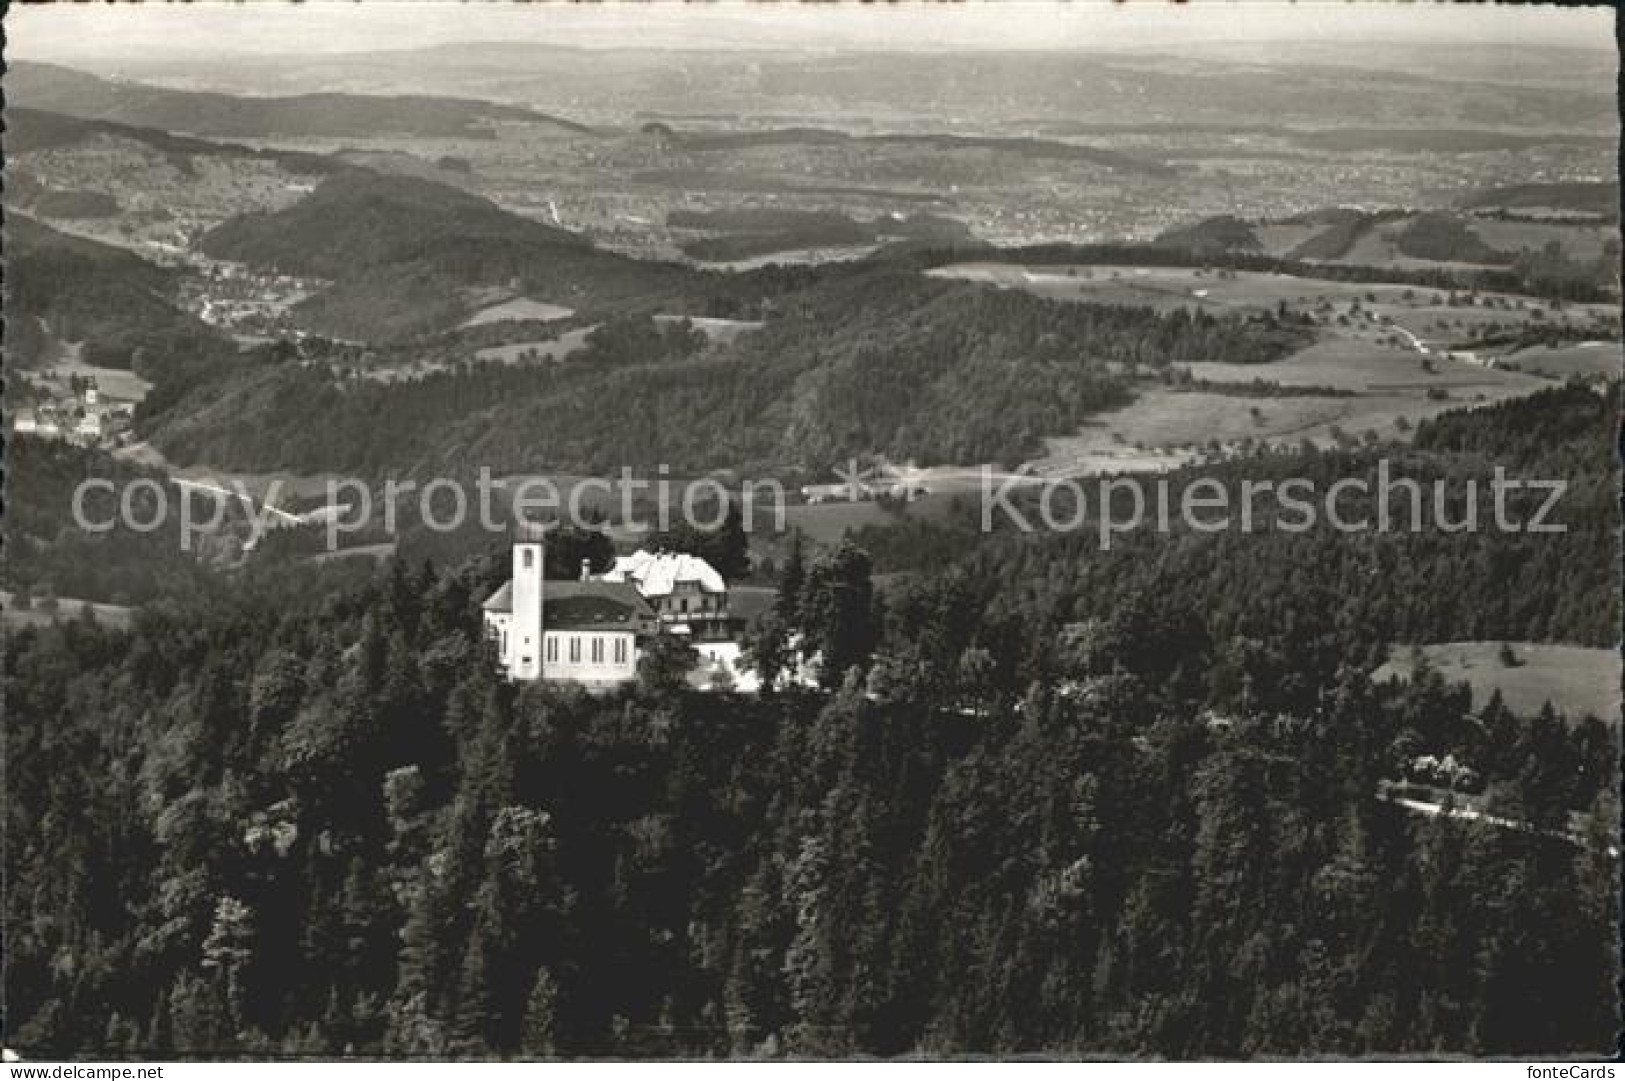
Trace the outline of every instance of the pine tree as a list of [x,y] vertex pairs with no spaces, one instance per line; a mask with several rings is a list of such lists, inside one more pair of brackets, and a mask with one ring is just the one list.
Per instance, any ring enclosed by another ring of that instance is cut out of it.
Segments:
[[233,1032],[240,1032],[244,1026],[245,989],[243,985],[243,972],[253,958],[254,926],[253,913],[245,904],[233,897],[226,896],[219,898],[210,931],[202,946],[202,968],[218,972],[226,1006],[226,1018]]
[[554,1055],[556,1051],[557,1008],[559,993],[558,984],[546,966],[537,970],[526,1005],[521,1044],[521,1052],[528,1057],[545,1058]]
[[806,577],[803,537],[800,528],[791,530],[788,550],[779,580],[775,606],[784,626],[792,632],[801,628],[801,606]]

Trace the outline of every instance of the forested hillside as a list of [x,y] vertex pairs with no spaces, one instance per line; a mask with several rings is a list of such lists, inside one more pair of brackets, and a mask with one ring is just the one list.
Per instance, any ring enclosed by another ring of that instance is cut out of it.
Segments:
[[[1140,529],[1114,536],[1110,551],[1101,551],[1097,510],[1075,531],[1022,533],[1001,509],[993,515],[1002,536],[975,544],[969,563],[1005,585],[992,611],[1016,625],[1045,624],[1053,631],[1097,611],[1139,608],[1152,621],[1180,631],[1163,652],[1179,659],[1189,678],[1224,681],[1213,670],[1244,663],[1246,673],[1269,670],[1305,695],[1275,704],[1293,710],[1312,708],[1316,692],[1345,664],[1368,670],[1383,662],[1388,644],[1463,639],[1525,639],[1610,647],[1619,640],[1620,608],[1617,565],[1618,475],[1612,444],[1612,395],[1566,385],[1491,407],[1449,413],[1419,425],[1411,448],[1264,451],[1173,473],[1167,480],[1175,527],[1166,534],[1154,529],[1153,483],[1144,484],[1148,518]],[[1319,501],[1311,528],[1272,495],[1244,499],[1243,483],[1280,485],[1294,477],[1309,482],[1317,499],[1341,480],[1365,484],[1340,493],[1338,515],[1362,528],[1336,530]],[[1202,477],[1219,482],[1228,498],[1226,528],[1201,532],[1179,523],[1176,513],[1185,488]],[[1562,481],[1566,486],[1543,523],[1562,532],[1527,532],[1550,495],[1543,489],[1522,488],[1505,493],[1505,518],[1516,529],[1497,528],[1492,484],[1497,466],[1512,480]],[[947,522],[917,542],[928,553],[965,536],[975,521],[968,509],[963,523]],[[1239,642],[1277,643],[1249,658],[1224,656]],[[891,548],[887,570],[920,569],[905,550]],[[1010,501],[1030,521],[1039,521],[1035,496]],[[1128,521],[1132,509],[1123,497],[1114,504],[1114,520]],[[1241,507],[1254,507],[1251,530],[1240,527]],[[1379,494],[1383,468],[1393,486],[1386,501]],[[1387,503],[1389,529],[1381,531],[1383,502]],[[1056,514],[1065,519],[1071,506],[1060,502]]]
[[151,438],[176,462],[203,461],[222,467],[375,472],[408,468],[427,457],[445,467],[468,462],[501,472],[527,470],[606,471],[665,463],[674,470],[804,467],[821,471],[850,456],[876,453],[946,462],[1017,461],[1037,450],[1039,436],[1071,432],[1088,415],[1129,400],[1123,369],[1185,359],[1273,360],[1304,341],[1301,332],[1265,319],[1064,304],[963,284],[926,280],[905,271],[873,266],[788,295],[765,328],[726,345],[706,347],[700,335],[659,330],[649,319],[616,321],[589,335],[587,349],[555,365],[476,364],[401,384],[335,379],[326,368],[266,363],[199,387],[154,425]]
[[9,105],[7,109],[7,146],[15,153],[86,145],[107,137],[135,140],[165,154],[184,173],[190,173],[193,158],[258,158],[280,162],[303,174],[327,174],[345,169],[342,163],[324,155],[267,148],[257,148],[178,135],[163,129],[69,115],[43,109]]
[[[1591,641],[1616,622],[1617,588],[1596,578],[1614,534],[1611,460],[1596,435],[1607,401],[1577,387],[1443,418],[1421,431],[1407,473],[1566,470],[1580,487],[1563,511],[1577,538],[1524,575],[1521,541],[1459,536],[1177,536],[1106,556],[1077,539],[1002,535],[965,561],[877,590],[868,556],[851,545],[782,564],[778,602],[750,638],[751,655],[773,670],[795,634],[826,657],[825,688],[748,699],[686,691],[659,650],[633,689],[602,697],[496,680],[477,605],[506,571],[501,559],[439,570],[393,564],[364,585],[343,587],[299,567],[246,580],[228,602],[150,610],[125,634],[76,621],[8,636],[4,668],[8,729],[8,1042],[27,1055],[419,1054],[641,1056],[926,1054],[1399,1055],[1605,1054],[1614,1040],[1618,721],[1483,709],[1425,670],[1408,686],[1373,686],[1365,675],[1385,638],[1471,636],[1481,607],[1506,637]],[[1470,762],[1481,806],[1528,829],[1412,813],[1377,797],[1421,753]],[[1320,480],[1363,473],[1369,458],[1330,452],[1294,464]],[[1231,462],[1233,475],[1271,476],[1274,458]]]
[[47,343],[37,326],[42,319],[56,340],[85,343],[84,360],[95,365],[136,369],[149,377],[219,345],[214,333],[197,319],[181,311],[174,303],[175,275],[124,250],[61,233],[13,211],[6,219],[7,279],[7,335],[12,362],[24,367],[39,358]]
[[[152,603],[165,598],[191,602],[207,601],[226,585],[208,572],[206,553],[181,550],[173,529],[158,534],[117,527],[104,533],[83,530],[74,520],[75,492],[86,481],[108,481],[117,487],[111,492],[103,486],[86,490],[81,505],[84,520],[97,526],[118,521],[121,490],[133,482],[163,482],[162,474],[118,460],[107,454],[58,442],[14,437],[6,445],[5,557],[3,572],[4,588],[17,595],[37,590],[75,598],[123,605]],[[143,523],[154,519],[157,497],[150,491],[130,499],[131,515]],[[179,490],[165,485],[165,498],[177,497]]]

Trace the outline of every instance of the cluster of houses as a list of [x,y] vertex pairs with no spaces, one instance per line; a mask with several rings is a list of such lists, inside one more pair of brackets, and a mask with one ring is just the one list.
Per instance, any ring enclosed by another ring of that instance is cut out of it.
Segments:
[[731,612],[727,582],[706,560],[690,554],[641,551],[617,558],[609,570],[596,576],[584,562],[578,581],[548,580],[543,576],[545,533],[536,526],[520,526],[511,549],[511,578],[483,603],[485,627],[495,646],[499,666],[510,680],[566,682],[606,690],[635,680],[639,656],[658,635],[679,636],[694,648],[699,661],[690,681],[701,687],[721,687],[748,692],[757,689],[755,673],[741,666],[739,640],[744,621]]
[[76,383],[68,396],[17,410],[13,419],[13,430],[16,434],[66,441],[84,446],[101,446],[119,442],[130,432],[132,424],[132,406],[126,402],[108,400],[100,394],[93,380]]
[[184,280],[181,291],[182,304],[204,322],[234,333],[259,336],[300,335],[289,314],[291,307],[317,289],[321,283],[287,274],[259,271],[242,264],[194,257],[195,274]]

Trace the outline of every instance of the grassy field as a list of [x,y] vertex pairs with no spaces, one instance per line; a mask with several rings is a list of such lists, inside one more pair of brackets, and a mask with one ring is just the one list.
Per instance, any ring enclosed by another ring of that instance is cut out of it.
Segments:
[[1411,219],[1401,219],[1391,222],[1385,222],[1364,233],[1344,256],[1335,261],[1340,264],[1408,269],[1443,268],[1466,269],[1487,269],[1491,265],[1482,263],[1425,259],[1408,256],[1399,251],[1397,239]]
[[1323,232],[1329,227],[1324,223],[1312,223],[1296,221],[1263,223],[1255,226],[1254,231],[1260,242],[1261,252],[1277,258],[1283,257],[1311,238]]
[[1274,444],[1296,444],[1305,439],[1323,447],[1336,443],[1338,435],[1363,438],[1370,431],[1382,440],[1407,441],[1417,421],[1449,410],[1524,395],[1550,384],[1536,375],[1489,368],[1441,357],[1432,359],[1432,372],[1422,369],[1420,354],[1352,336],[1335,336],[1268,366],[1203,362],[1185,365],[1196,379],[1223,384],[1249,384],[1258,379],[1285,387],[1326,388],[1343,394],[1284,396],[1179,389],[1158,385],[1145,386],[1131,405],[1099,416],[1073,436],[1046,439],[1046,454],[1030,464],[1049,475],[1165,470],[1185,464],[1212,440],[1229,446],[1246,439]]
[[940,487],[905,504],[886,505],[870,500],[853,502],[833,501],[815,504],[800,504],[786,507],[786,529],[799,529],[811,540],[821,545],[836,545],[849,530],[855,531],[868,526],[891,526],[908,519],[939,519],[949,514],[956,499],[977,500],[977,488],[960,477],[937,482],[927,479],[923,484],[940,483]]
[[745,333],[763,326],[762,322],[709,317],[691,317],[671,315],[656,315],[653,319],[662,324],[676,323],[686,319],[697,330],[703,333],[713,343],[729,344]]
[[1066,266],[1027,267],[1003,263],[964,263],[930,270],[932,276],[981,282],[1024,291],[1053,300],[1144,306],[1164,310],[1195,308],[1217,313],[1238,308],[1262,310],[1284,302],[1290,307],[1309,306],[1322,300],[1350,302],[1374,290],[1379,296],[1391,289],[1397,302],[1403,287],[1322,281],[1286,275],[1238,271],[1221,278],[1217,272],[1192,267]]
[[1032,464],[1038,471],[1055,476],[1084,473],[1160,471],[1188,464],[1211,439],[1228,446],[1246,438],[1274,441],[1321,437],[1329,440],[1331,430],[1366,418],[1367,403],[1362,398],[1300,397],[1265,399],[1154,387],[1145,391],[1129,406],[1101,415],[1075,435],[1046,439],[1046,455]]
[[360,546],[319,553],[309,558],[311,562],[322,564],[344,559],[367,557],[377,561],[387,560],[395,554],[397,546],[393,541],[376,544]]
[[1492,247],[1502,251],[1515,252],[1525,248],[1538,251],[1554,240],[1561,243],[1567,256],[1583,261],[1594,260],[1602,254],[1607,239],[1618,236],[1618,231],[1595,224],[1581,223],[1509,221],[1480,218],[1471,223],[1470,230]]
[[[1511,328],[1532,324],[1589,326],[1601,318],[1617,320],[1618,306],[1570,304],[1557,312],[1541,301],[1512,294],[1480,293],[1478,305],[1448,306],[1449,291],[1391,283],[1353,283],[1251,271],[1218,271],[1192,267],[1072,266],[1027,267],[1009,263],[971,262],[938,268],[927,273],[939,277],[982,282],[1005,288],[1016,288],[1054,300],[1147,306],[1163,310],[1187,308],[1213,312],[1274,310],[1283,304],[1293,313],[1307,313],[1335,323],[1339,316],[1348,316],[1347,332],[1381,337],[1389,333],[1380,323],[1384,316],[1409,327],[1413,321],[1430,322],[1443,318],[1478,324],[1499,322]],[[1356,303],[1373,318],[1362,317],[1353,308]]]
[[143,401],[153,386],[150,382],[128,369],[100,367],[82,361],[83,343],[64,343],[51,363],[31,373],[45,382],[58,384],[65,388],[72,377],[94,379],[99,392],[104,398],[133,403]]
[[1401,393],[1425,401],[1428,389],[1438,388],[1448,393],[1457,405],[1480,398],[1490,400],[1532,393],[1550,383],[1532,375],[1491,369],[1467,362],[1443,357],[1428,358],[1431,371],[1421,363],[1424,358],[1412,349],[1398,348],[1353,335],[1336,334],[1279,361],[1263,365],[1203,362],[1185,365],[1194,377],[1218,383],[1251,383],[1255,378],[1289,387],[1329,388],[1363,394]]
[[482,309],[463,323],[463,328],[510,320],[526,320],[551,321],[567,318],[574,314],[573,309],[524,297],[515,297]]
[[[1548,701],[1572,720],[1588,715],[1617,722],[1620,715],[1621,657],[1615,650],[1562,645],[1511,642],[1518,665],[1509,668],[1500,658],[1501,642],[1453,642],[1420,646],[1421,655],[1449,681],[1468,683],[1472,689],[1474,709],[1481,708],[1498,688],[1511,711],[1525,715],[1535,713]],[[1410,646],[1396,647],[1389,661],[1373,673],[1375,681],[1408,677],[1413,670]]]
[[475,352],[476,359],[483,361],[495,361],[506,364],[534,361],[558,361],[586,348],[586,338],[596,327],[589,326],[569,330],[555,338],[541,341],[525,341],[481,348]]
[[1500,361],[1521,371],[1554,379],[1565,379],[1575,376],[1584,377],[1618,377],[1625,366],[1625,351],[1618,342],[1603,342],[1597,341],[1571,344],[1552,348],[1538,346],[1503,355]]

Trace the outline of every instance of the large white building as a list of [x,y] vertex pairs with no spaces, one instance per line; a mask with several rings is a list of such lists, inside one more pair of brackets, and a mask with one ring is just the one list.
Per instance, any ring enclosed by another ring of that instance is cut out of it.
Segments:
[[701,657],[697,682],[708,685],[717,672],[728,669],[730,684],[741,682],[736,669],[738,651],[725,580],[706,560],[689,554],[639,552],[617,558],[611,570],[595,578],[584,572],[580,581],[546,581],[544,574],[544,530],[522,525],[513,543],[511,579],[483,603],[486,631],[496,645],[500,666],[509,679],[573,682],[601,689],[633,681],[642,646],[655,634],[681,635],[695,644]]
[[731,637],[734,628],[730,617],[727,586],[721,575],[703,558],[683,553],[656,553],[640,550],[630,555],[617,558],[613,567],[601,577],[604,582],[631,583],[654,610],[664,631],[688,636],[696,642],[725,640]]
[[573,682],[604,689],[635,679],[639,643],[660,630],[656,614],[633,584],[601,580],[545,581],[543,535],[539,529],[522,527],[512,547],[512,578],[483,603],[486,631],[496,642],[500,666],[510,679],[523,681],[544,680]]

